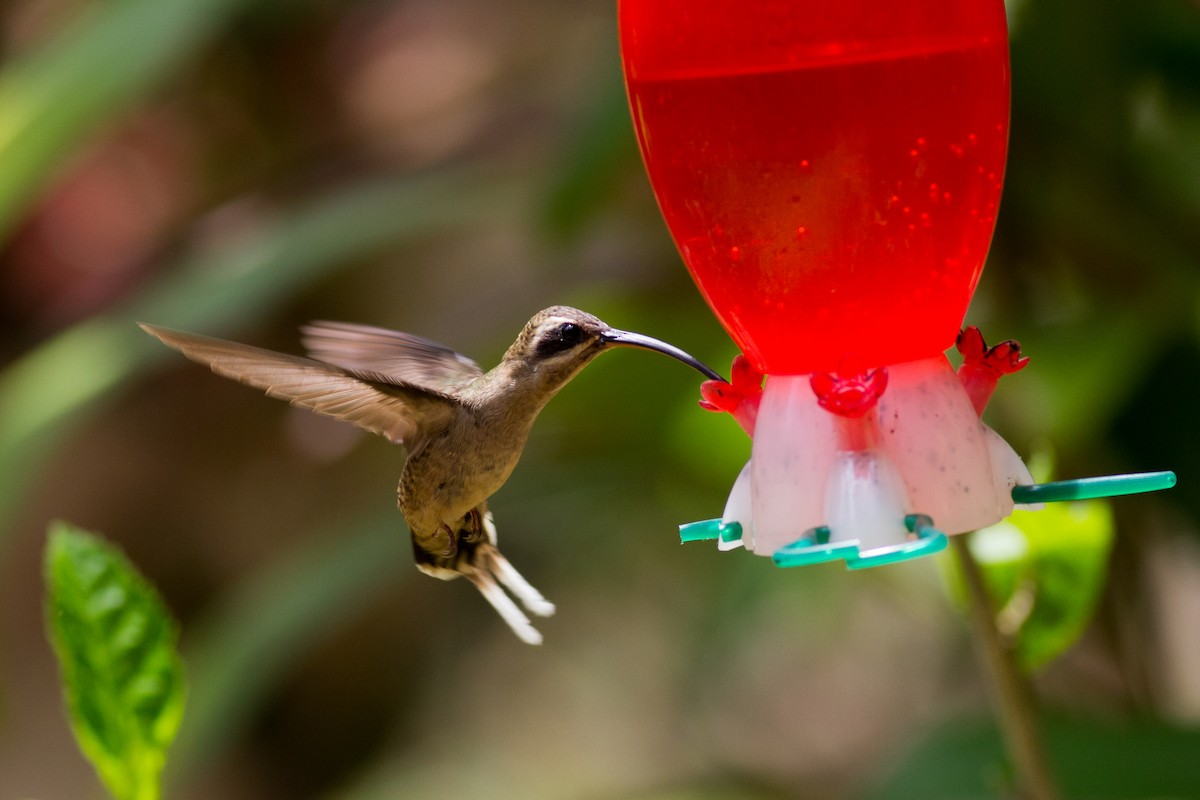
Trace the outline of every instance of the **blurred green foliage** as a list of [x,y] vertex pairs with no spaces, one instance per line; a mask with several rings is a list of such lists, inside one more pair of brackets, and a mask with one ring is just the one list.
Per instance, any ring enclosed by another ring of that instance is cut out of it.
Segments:
[[439,174],[435,180],[416,178],[355,187],[274,222],[262,232],[189,257],[138,296],[65,330],[11,364],[0,377],[0,470],[11,477],[0,485],[0,545],[8,528],[3,521],[27,489],[21,478],[33,476],[30,470],[65,433],[73,417],[136,372],[166,355],[135,327],[140,320],[172,320],[172,324],[220,332],[280,302],[337,266],[418,232],[424,233],[454,221],[459,223],[512,198],[511,180],[489,178],[469,170]]
[[[696,411],[694,379],[638,353],[610,354],[588,369],[546,409],[517,474],[493,504],[507,553],[560,607],[542,651],[522,651],[466,587],[414,579],[392,494],[401,456],[377,440],[360,447],[253,394],[175,361],[133,327],[141,319],[291,350],[296,324],[317,316],[376,323],[433,335],[487,363],[536,308],[562,301],[586,307],[619,326],[667,338],[721,368],[734,353],[679,266],[640,170],[620,84],[612,3],[317,1],[279,5],[219,0],[20,1],[0,9],[0,359],[0,568],[8,597],[0,642],[0,791],[20,796],[78,796],[86,791],[64,743],[37,725],[52,701],[30,677],[49,664],[39,636],[21,632],[46,519],[65,515],[116,537],[180,615],[194,694],[172,766],[179,797],[365,797],[851,797],[884,780],[881,797],[997,797],[1007,785],[1000,747],[991,731],[955,721],[914,752],[912,733],[982,701],[958,626],[923,566],[850,577],[837,567],[788,574],[759,559],[676,543],[673,525],[717,514],[749,448],[732,421]],[[1098,589],[1100,620],[1038,679],[1044,696],[1080,717],[1049,728],[1055,763],[1072,797],[1196,797],[1195,732],[1158,719],[1198,720],[1184,631],[1172,609],[1188,609],[1188,557],[1163,556],[1165,542],[1192,541],[1200,508],[1189,388],[1195,381],[1200,255],[1200,8],[1189,0],[1024,0],[1011,4],[1014,93],[1010,163],[993,254],[970,316],[992,337],[1018,337],[1034,363],[1001,385],[988,418],[1021,452],[1042,438],[1055,443],[1064,475],[1175,467],[1181,480],[1171,499],[1118,500],[1109,582],[1083,590],[1066,572],[1028,661],[1038,663],[1076,632]],[[1085,546],[1084,582],[1098,581],[1107,541],[1091,535]]]
[[[1138,798],[1200,798],[1193,755],[1200,743],[1200,733],[1153,722],[1137,721],[1118,723],[1051,717],[1043,720],[1048,749],[1064,797],[1127,800]],[[1006,765],[998,757],[1001,748],[998,733],[991,724],[977,719],[952,719],[921,740],[882,789],[866,794],[867,800],[915,800],[934,797],[967,800],[1004,796],[1011,781]]]
[[235,13],[255,4],[252,0],[189,0],[185,2],[163,2],[159,0],[126,0],[90,6],[65,30],[41,48],[7,65],[0,74],[0,191],[0,237],[11,231],[33,199],[61,169],[64,161],[99,129],[114,123],[150,91],[191,60],[224,27]]

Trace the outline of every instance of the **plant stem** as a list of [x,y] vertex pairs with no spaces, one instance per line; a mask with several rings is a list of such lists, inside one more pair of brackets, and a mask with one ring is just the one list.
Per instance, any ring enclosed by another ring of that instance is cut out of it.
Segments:
[[1059,796],[1049,765],[1030,687],[1017,666],[1010,643],[997,627],[995,607],[978,564],[968,547],[967,534],[951,537],[952,545],[968,591],[971,616],[981,657],[985,663],[1002,735],[1016,773],[1020,795],[1025,800],[1058,800]]

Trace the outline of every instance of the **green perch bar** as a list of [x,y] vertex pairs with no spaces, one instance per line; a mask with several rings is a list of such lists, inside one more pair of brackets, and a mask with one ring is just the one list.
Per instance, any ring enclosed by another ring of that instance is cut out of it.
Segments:
[[1152,472],[1105,476],[1027,485],[1014,486],[1011,493],[1013,501],[1018,504],[1029,504],[1093,499],[1163,490],[1173,487],[1176,483],[1176,474],[1171,471]]
[[[945,549],[948,537],[934,526],[933,520],[922,514],[910,514],[903,520],[912,537],[895,545],[887,545],[860,552],[858,540],[831,541],[829,528],[822,526],[808,530],[803,537],[776,550],[772,555],[775,565],[781,567],[806,566],[840,559],[852,570],[881,566],[926,556]],[[1152,472],[1106,476],[1015,486],[1010,493],[1015,504],[1026,504],[1084,500],[1164,490],[1175,486],[1177,478],[1173,471]],[[738,543],[743,533],[741,524],[735,521],[725,522],[718,518],[680,525],[681,542],[721,539],[725,544]]]

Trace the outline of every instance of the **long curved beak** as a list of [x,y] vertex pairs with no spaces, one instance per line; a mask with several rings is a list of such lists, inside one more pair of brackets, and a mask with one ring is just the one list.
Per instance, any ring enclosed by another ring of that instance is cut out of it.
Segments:
[[610,329],[601,335],[601,340],[612,345],[635,347],[655,351],[672,357],[690,366],[703,374],[710,379],[725,382],[724,378],[717,372],[686,352],[674,346],[651,337],[636,333],[614,329]]

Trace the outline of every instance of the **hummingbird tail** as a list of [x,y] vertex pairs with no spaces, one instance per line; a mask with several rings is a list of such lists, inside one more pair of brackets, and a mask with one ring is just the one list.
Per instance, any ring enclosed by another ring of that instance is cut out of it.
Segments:
[[442,548],[437,536],[413,537],[414,555],[417,568],[431,576],[446,580],[462,576],[470,581],[522,641],[531,644],[542,644],[543,638],[514,600],[518,601],[532,614],[543,617],[553,615],[556,607],[544,598],[511,564],[499,551],[496,545],[496,529],[490,512],[483,503],[468,512],[456,526],[442,526],[437,533],[448,538],[452,548]]
[[512,593],[530,613],[542,617],[552,616],[556,610],[555,605],[545,599],[539,591],[525,580],[515,568],[498,551],[491,554],[491,570],[500,583]]
[[521,640],[529,644],[538,645],[542,643],[543,637],[532,625],[527,617],[497,583],[490,573],[482,571],[474,571],[465,575]]
[[493,546],[483,553],[486,566],[502,585],[512,593],[530,613],[542,617],[552,616],[556,610],[555,605],[545,599],[543,595],[524,578],[494,546],[496,541],[496,531],[491,511],[485,511],[482,518],[482,524],[488,540]]

